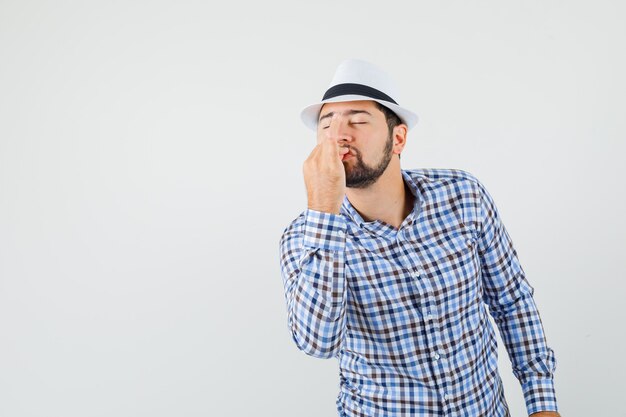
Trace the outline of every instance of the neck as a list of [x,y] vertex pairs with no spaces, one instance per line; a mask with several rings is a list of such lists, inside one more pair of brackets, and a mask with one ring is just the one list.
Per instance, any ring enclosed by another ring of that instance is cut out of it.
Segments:
[[375,183],[364,189],[354,188],[347,188],[346,193],[349,201],[365,221],[380,220],[398,229],[404,220],[412,210],[415,198],[405,184],[400,168],[399,158],[393,157],[387,168]]

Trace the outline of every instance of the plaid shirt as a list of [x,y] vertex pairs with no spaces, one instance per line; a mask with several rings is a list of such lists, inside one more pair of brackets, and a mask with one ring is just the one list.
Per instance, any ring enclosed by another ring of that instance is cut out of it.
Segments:
[[397,230],[379,219],[366,223],[345,196],[340,215],[307,209],[286,228],[280,240],[280,263],[288,315],[288,328],[297,347],[308,355],[320,358],[338,357],[340,367],[340,382],[336,405],[340,416],[510,416],[497,366],[497,342],[487,314],[491,314],[498,327],[511,361],[514,374],[521,384],[528,413],[557,409],[553,380],[556,361],[553,350],[547,346],[540,317],[533,299],[534,288],[529,284],[492,198],[482,183],[470,173],[456,169],[402,169],[403,179],[416,198],[414,209]]

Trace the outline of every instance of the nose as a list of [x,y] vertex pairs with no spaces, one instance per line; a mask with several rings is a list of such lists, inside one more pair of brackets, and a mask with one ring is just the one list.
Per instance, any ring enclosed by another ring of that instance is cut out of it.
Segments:
[[339,137],[338,135],[337,140],[340,145],[344,145],[351,142],[352,141],[352,137],[348,134],[339,134]]
[[330,133],[334,139],[336,139],[340,145],[352,141],[352,137],[348,131],[347,124],[348,120],[346,118],[338,117],[332,122],[335,125],[331,127],[332,129]]

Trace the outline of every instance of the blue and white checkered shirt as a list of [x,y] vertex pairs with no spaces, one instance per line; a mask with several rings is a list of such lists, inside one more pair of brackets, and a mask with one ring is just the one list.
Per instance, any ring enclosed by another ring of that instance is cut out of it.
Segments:
[[557,409],[553,380],[556,361],[553,350],[547,346],[541,320],[533,298],[534,289],[528,282],[492,197],[476,177],[462,169],[427,169],[402,170],[403,179],[416,197],[414,209],[397,229],[379,220],[366,222],[345,197],[340,215],[307,209],[286,228],[280,240],[280,262],[285,292],[289,330],[297,347],[308,355],[321,358],[338,357],[340,367],[340,381],[336,405],[340,416],[510,416],[497,366],[497,345],[494,331],[488,319],[489,312],[497,325],[511,360],[513,372],[521,384],[528,413]]

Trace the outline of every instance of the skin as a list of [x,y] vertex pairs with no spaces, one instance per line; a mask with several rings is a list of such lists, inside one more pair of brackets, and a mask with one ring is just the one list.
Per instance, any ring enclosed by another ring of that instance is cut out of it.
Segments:
[[[406,144],[407,126],[403,124],[396,126],[390,135],[384,114],[369,100],[332,103],[325,103],[320,112],[320,120],[317,130],[317,145],[304,163],[303,167],[309,208],[339,215],[342,202],[345,194],[353,206],[366,221],[380,220],[398,229],[412,209],[415,199],[404,183],[400,167],[399,155]],[[366,111],[371,114],[347,114],[349,110]],[[342,157],[347,152],[351,152],[352,157],[342,161]],[[367,178],[377,173],[381,174],[367,182]],[[332,117],[322,117],[333,111]]]

